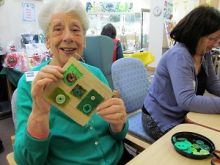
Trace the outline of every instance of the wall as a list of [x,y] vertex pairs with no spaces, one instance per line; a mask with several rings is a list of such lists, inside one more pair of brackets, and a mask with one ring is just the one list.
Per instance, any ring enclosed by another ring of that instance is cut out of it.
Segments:
[[29,2],[35,4],[35,6],[36,16],[38,13],[40,5],[41,7],[42,1],[32,0],[25,0],[27,1],[21,0],[5,0],[5,4],[2,6],[0,6],[0,46],[4,47],[7,46],[10,41],[14,41],[16,46],[20,46],[20,35],[21,33],[25,33],[40,32],[37,21],[35,22],[23,22],[22,19],[22,2]]
[[214,7],[219,9],[220,11],[220,1],[218,0],[173,0],[174,12],[173,10],[174,14],[173,20],[175,20],[177,22],[182,18],[194,8],[200,5],[207,5],[207,4]]
[[181,19],[194,8],[199,5],[199,4],[198,0],[187,0],[189,1],[181,0],[173,0],[174,11],[173,18],[174,21],[177,22]]
[[94,2],[133,2],[133,6],[134,12],[140,11],[141,8],[147,8],[147,10],[150,6],[150,0],[84,0],[84,4],[87,4],[85,3],[89,1]]
[[[18,48],[20,48],[20,35],[23,33],[40,33],[41,31],[36,20],[36,22],[23,22],[22,17],[22,2],[29,2],[34,4],[35,6],[36,15],[37,17],[39,9],[44,1],[42,0],[5,0],[5,4],[2,6],[0,6],[0,46],[4,48],[8,46],[9,42],[13,41],[17,47]],[[162,52],[163,29],[163,22],[162,15],[158,17],[155,17],[151,12],[150,24],[149,49],[155,56],[156,58],[155,63],[154,61],[153,66],[156,66],[161,56]],[[157,5],[159,5],[162,9],[163,7],[163,1],[165,0],[156,0],[158,1],[152,0],[133,0],[134,7],[134,11],[138,11],[142,8],[148,9]],[[122,1],[126,1],[127,3],[127,0],[120,0]],[[96,1],[100,1],[102,0],[98,0]],[[119,0],[115,0],[113,1],[117,1]],[[146,30],[147,32],[147,29],[143,29]],[[135,28],[134,31],[136,30]]]
[[[41,31],[36,20],[36,22],[23,22],[22,19],[22,2],[29,2],[34,4],[35,5],[36,17],[38,14],[39,9],[44,1],[43,0],[10,0],[5,0],[5,4],[2,6],[0,6],[0,46],[5,47],[8,45],[10,41],[13,41],[17,47],[20,47],[20,34],[25,33],[40,33]],[[149,8],[149,0],[137,0],[132,2],[134,2],[134,10],[136,11],[141,9],[139,8]],[[106,1],[104,0],[96,0],[99,1]],[[127,1],[125,0],[120,0],[123,1]],[[45,1],[49,1],[48,0],[44,0]],[[88,0],[84,1],[85,2]],[[119,0],[114,0],[117,1]]]
[[163,34],[163,26],[164,28],[163,18],[164,0],[160,0],[154,1],[156,0],[151,0],[150,7],[151,8],[150,19],[149,37],[149,51],[151,51],[155,57],[155,61],[150,65],[154,67],[156,67],[157,66],[162,55]]
[[220,9],[219,6],[220,8],[220,4],[219,0],[199,0],[199,4],[208,4],[209,5],[217,8]]

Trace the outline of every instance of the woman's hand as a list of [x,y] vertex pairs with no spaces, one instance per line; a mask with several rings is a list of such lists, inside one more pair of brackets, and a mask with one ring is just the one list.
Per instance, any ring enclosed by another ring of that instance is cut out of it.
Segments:
[[49,66],[46,66],[40,70],[32,83],[31,93],[33,102],[32,107],[32,111],[30,115],[28,120],[27,129],[30,135],[35,138],[40,139],[44,139],[48,137],[49,135],[49,119],[50,105],[45,99],[43,96],[44,91],[47,86],[52,83],[56,82],[62,78],[63,78],[63,70],[61,67],[52,65],[47,65]]
[[116,133],[120,132],[123,128],[127,118],[126,112],[126,108],[125,108],[123,100],[119,98],[111,98],[101,103],[97,108],[97,113],[106,121],[110,124],[112,131]]
[[33,102],[32,112],[37,114],[40,115],[48,115],[49,113],[50,108],[50,104],[47,102],[43,96],[43,93],[46,87],[50,84],[56,82],[62,78],[63,78],[63,75],[64,71],[61,67],[52,65],[47,65],[39,71],[34,80],[32,83],[32,87],[31,91]]

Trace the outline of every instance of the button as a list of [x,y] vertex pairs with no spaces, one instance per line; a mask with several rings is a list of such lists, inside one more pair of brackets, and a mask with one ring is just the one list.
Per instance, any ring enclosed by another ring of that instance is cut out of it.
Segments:
[[92,128],[94,127],[90,126],[90,130],[94,129]]
[[76,81],[77,78],[75,74],[73,73],[68,73],[67,76],[67,80],[68,82],[72,82]]
[[186,150],[188,147],[188,145],[184,142],[176,142],[175,145],[178,149],[182,150]]
[[98,142],[96,140],[95,145],[98,145]]
[[87,104],[83,105],[83,112],[86,114],[90,113],[92,110],[92,106],[90,104]]
[[94,101],[95,100],[95,96],[91,96],[91,100]]
[[66,100],[66,99],[65,95],[62,94],[58,94],[56,97],[56,102],[59,104],[63,104]]
[[85,93],[86,91],[83,87],[77,84],[72,90],[71,93],[72,94],[76,97],[80,99]]

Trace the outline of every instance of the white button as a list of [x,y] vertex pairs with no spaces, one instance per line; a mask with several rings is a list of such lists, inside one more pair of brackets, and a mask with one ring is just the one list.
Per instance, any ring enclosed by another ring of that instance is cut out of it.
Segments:
[[98,142],[96,140],[95,145],[98,145]]
[[94,127],[90,126],[90,130],[94,129],[92,128]]

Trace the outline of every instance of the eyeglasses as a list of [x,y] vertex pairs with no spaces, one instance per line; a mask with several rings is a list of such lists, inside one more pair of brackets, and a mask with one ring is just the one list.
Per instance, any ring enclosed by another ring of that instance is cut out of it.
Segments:
[[211,42],[220,42],[220,38],[219,37],[215,37],[207,36],[207,39]]

